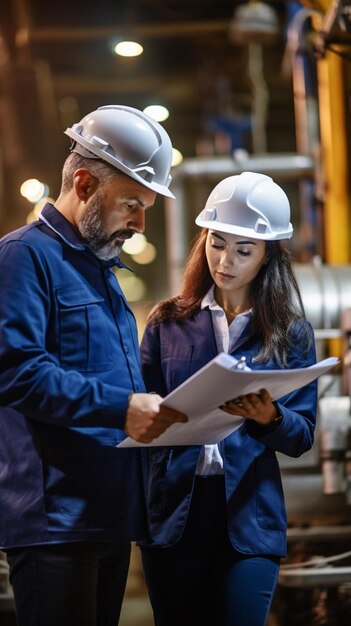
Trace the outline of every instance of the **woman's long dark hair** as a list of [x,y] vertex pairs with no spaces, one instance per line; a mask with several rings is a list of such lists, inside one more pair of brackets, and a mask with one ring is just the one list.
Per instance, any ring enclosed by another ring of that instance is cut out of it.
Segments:
[[[271,358],[275,358],[281,364],[287,366],[287,358],[291,342],[291,333],[295,322],[305,320],[304,309],[298,285],[292,267],[291,253],[278,241],[266,241],[267,259],[252,283],[250,297],[253,314],[253,334],[263,340],[262,348],[256,356],[255,361],[264,362]],[[196,239],[186,262],[181,290],[178,295],[170,299],[162,301],[152,310],[149,316],[149,321],[157,324],[168,321],[175,320],[179,321],[191,318],[200,308],[202,300],[212,285],[213,281],[208,266],[205,249],[207,233],[207,229],[202,229]]]

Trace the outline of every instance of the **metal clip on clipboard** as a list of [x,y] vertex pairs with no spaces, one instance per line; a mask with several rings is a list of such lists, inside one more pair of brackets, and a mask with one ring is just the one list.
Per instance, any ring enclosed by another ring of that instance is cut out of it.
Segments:
[[245,356],[241,356],[239,360],[234,365],[232,368],[234,370],[245,370],[249,369],[247,365],[246,364],[246,358]]

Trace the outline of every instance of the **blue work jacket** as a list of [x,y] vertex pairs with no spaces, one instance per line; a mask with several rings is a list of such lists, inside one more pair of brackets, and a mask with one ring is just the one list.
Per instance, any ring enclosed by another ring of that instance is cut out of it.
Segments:
[[[312,447],[315,426],[317,395],[317,382],[312,383],[286,396],[275,403],[282,418],[280,422],[263,427],[250,420],[246,420],[243,425],[220,443],[219,448],[224,461],[228,530],[231,542],[235,549],[244,554],[263,554],[283,557],[286,553],[286,536],[287,520],[280,471],[276,455],[276,450],[292,457],[298,457]],[[210,310],[202,309],[191,319],[180,322],[170,322],[147,326],[141,344],[143,374],[147,389],[165,396],[218,354]],[[144,545],[168,546],[176,543],[182,535],[186,523],[201,446],[144,448],[149,531],[152,540]],[[306,321],[305,327],[311,340],[307,341],[302,324],[297,324],[289,358],[289,367],[294,368],[308,366],[316,362],[312,328]],[[262,345],[251,336],[250,329],[246,329],[232,355],[237,358],[244,356],[249,367],[253,369],[278,369],[279,365],[273,359],[261,365],[252,361]]]
[[87,248],[71,225],[53,206],[48,204],[44,208],[41,219],[5,236],[0,243],[0,506],[0,547],[9,547],[56,542],[95,540],[123,541],[142,538],[146,530],[140,458],[136,450],[120,450],[115,447],[125,437],[124,426],[129,393],[145,391],[141,373],[140,356],[135,319],[121,291],[112,268],[119,261],[102,262]]

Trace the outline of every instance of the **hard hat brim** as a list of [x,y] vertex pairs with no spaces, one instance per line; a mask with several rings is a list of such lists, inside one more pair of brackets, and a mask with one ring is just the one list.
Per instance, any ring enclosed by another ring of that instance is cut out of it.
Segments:
[[262,233],[256,232],[252,229],[241,227],[234,225],[222,223],[214,220],[203,220],[196,217],[195,223],[200,227],[220,232],[242,236],[252,239],[265,240],[269,241],[286,239],[290,239],[293,234],[293,228],[291,222],[289,225],[289,230],[282,233],[276,233],[268,232]]

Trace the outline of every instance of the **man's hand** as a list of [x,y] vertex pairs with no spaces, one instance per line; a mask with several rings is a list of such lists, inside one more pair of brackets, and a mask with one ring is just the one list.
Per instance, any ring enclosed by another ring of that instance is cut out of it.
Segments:
[[131,395],[127,412],[125,430],[127,434],[135,440],[141,443],[149,443],[166,431],[169,426],[176,422],[188,422],[187,416],[180,412],[160,405],[162,399],[159,395],[152,393],[136,393]]

